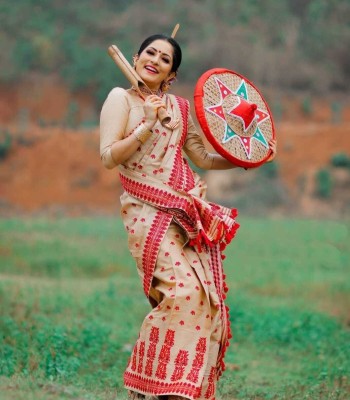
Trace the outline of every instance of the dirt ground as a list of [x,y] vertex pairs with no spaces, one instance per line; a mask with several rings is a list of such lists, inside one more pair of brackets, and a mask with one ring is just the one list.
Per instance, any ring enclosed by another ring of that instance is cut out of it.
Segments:
[[[107,214],[118,212],[120,189],[117,171],[104,169],[99,158],[99,138],[98,127],[73,129],[66,127],[68,118],[72,118],[72,104],[76,106],[73,123],[91,120],[98,120],[91,96],[86,94],[72,95],[58,81],[47,79],[38,82],[34,79],[19,88],[0,87],[0,124],[11,133],[12,143],[9,153],[0,163],[0,215],[52,213],[57,214],[81,215],[86,213]],[[341,109],[335,107],[338,103],[330,99],[310,100],[304,97],[281,97],[278,112],[275,116],[276,132],[278,143],[278,153],[277,160],[281,182],[288,189],[290,196],[298,202],[300,214],[313,216],[313,208],[321,210],[320,215],[334,215],[334,204],[350,202],[350,185],[349,170],[335,172],[335,178],[342,188],[334,201],[322,201],[314,197],[314,176],[320,168],[328,166],[333,155],[340,153],[350,154],[350,104],[343,101]],[[179,87],[179,94],[191,97],[191,89],[186,87]],[[301,196],[299,188],[301,180],[306,188]]]

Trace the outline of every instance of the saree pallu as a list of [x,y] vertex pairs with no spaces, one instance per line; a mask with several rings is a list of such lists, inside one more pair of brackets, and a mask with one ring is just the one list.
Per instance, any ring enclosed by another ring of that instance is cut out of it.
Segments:
[[235,221],[236,211],[205,201],[206,184],[191,170],[181,152],[186,139],[189,110],[188,101],[171,95],[170,112],[181,116],[181,123],[178,129],[171,131],[157,124],[151,138],[129,159],[127,165],[120,166],[120,179],[125,191],[121,198],[122,207],[121,212],[128,235],[128,247],[136,261],[138,272],[143,283],[144,292],[153,307],[143,323],[124,376],[125,387],[136,392],[149,395],[179,395],[189,399],[215,399],[216,383],[224,368],[224,355],[231,335],[227,308],[224,303],[227,287],[224,281],[221,252],[232,239],[239,225]]

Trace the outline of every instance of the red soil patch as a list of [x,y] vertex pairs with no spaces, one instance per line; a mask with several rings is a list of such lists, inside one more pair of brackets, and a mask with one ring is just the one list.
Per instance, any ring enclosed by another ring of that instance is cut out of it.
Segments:
[[[88,118],[92,115],[93,105],[90,97],[81,95],[72,96],[58,81],[48,79],[40,82],[40,88],[32,83],[17,89],[0,87],[0,123],[9,126],[11,133],[18,133],[16,118],[20,109],[25,108],[29,110],[32,123],[26,132],[20,132],[20,145],[17,140],[6,159],[0,162],[0,212],[4,215],[15,212],[33,213],[45,211],[79,214],[88,212],[101,213],[118,212],[120,188],[116,170],[107,170],[102,166],[99,156],[99,142],[98,131],[69,130],[61,128],[41,128],[36,125],[38,118],[44,118],[48,121],[58,121],[64,119],[69,104],[73,99],[79,103],[80,119]],[[330,106],[331,102],[323,99],[314,104],[312,118],[307,118],[302,112],[300,99],[283,99],[283,122],[277,122],[278,154],[277,158],[283,183],[288,187],[293,195],[298,196],[298,181],[303,177],[310,177],[320,168],[328,165],[332,156],[339,152],[350,154],[350,106],[343,108],[342,123],[331,125],[332,113]],[[179,86],[179,93],[188,96],[190,89]]]

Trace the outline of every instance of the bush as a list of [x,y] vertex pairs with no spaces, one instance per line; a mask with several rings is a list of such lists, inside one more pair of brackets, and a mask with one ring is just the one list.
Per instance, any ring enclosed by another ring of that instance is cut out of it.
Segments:
[[329,198],[331,195],[332,185],[331,176],[329,170],[325,169],[320,169],[316,175],[316,194],[321,198]]
[[312,102],[310,98],[311,97],[305,97],[302,102],[302,110],[304,114],[304,115],[309,116],[312,114],[313,110]]
[[340,168],[345,168],[350,167],[350,157],[348,156],[344,153],[338,153],[334,155],[333,154],[331,161],[332,166]]
[[270,179],[278,177],[279,167],[277,163],[275,162],[270,162],[263,164],[258,170],[260,175]]
[[0,160],[4,159],[8,154],[11,148],[12,144],[12,138],[10,134],[7,130],[0,132]]

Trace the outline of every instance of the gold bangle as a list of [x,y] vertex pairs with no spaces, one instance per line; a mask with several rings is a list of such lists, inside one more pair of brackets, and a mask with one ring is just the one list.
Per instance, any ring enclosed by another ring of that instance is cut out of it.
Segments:
[[138,141],[142,143],[142,144],[146,142],[149,137],[150,137],[152,133],[142,122],[132,133]]

